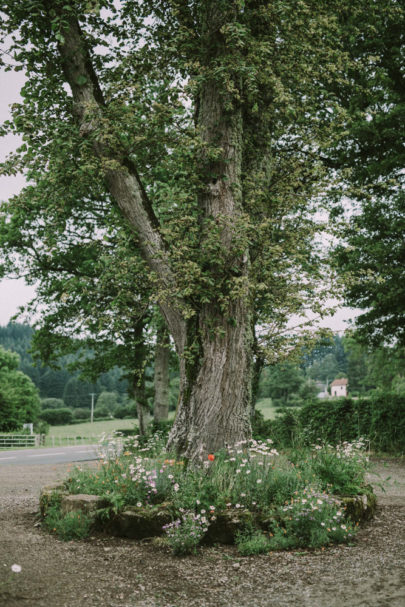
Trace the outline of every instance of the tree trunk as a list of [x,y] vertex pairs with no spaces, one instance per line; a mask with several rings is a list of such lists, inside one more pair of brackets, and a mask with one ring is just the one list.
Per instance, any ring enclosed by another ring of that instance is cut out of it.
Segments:
[[168,419],[169,407],[169,368],[170,352],[169,345],[170,343],[169,336],[166,326],[162,325],[158,328],[157,335],[157,340],[155,348],[154,389],[155,387],[154,404],[154,422],[166,421]]
[[138,421],[139,433],[142,436],[146,434],[147,428],[150,418],[149,409],[145,392],[145,388],[144,381],[139,382],[139,376],[134,379],[133,391],[134,399],[136,403]]
[[253,349],[254,361],[252,367],[252,379],[251,402],[251,418],[253,419],[255,415],[255,407],[259,392],[259,388],[261,373],[264,366],[265,359],[263,354],[260,351],[256,334],[255,333],[255,323],[252,323],[253,343]]
[[231,324],[224,319],[221,329],[212,335],[210,324],[216,312],[208,306],[200,316],[198,326],[194,333],[191,328],[188,335],[197,339],[199,343],[199,351],[193,361],[182,365],[181,374],[181,390],[178,411],[175,423],[169,438],[168,449],[172,449],[195,461],[226,446],[245,440],[250,437],[251,339],[251,328],[248,312],[239,302],[233,310],[237,324]]
[[[234,19],[235,4],[229,3],[226,12],[216,0],[207,0],[204,6],[202,33],[207,74],[201,85],[198,107],[197,127],[208,152],[206,158],[201,158],[200,177],[203,184],[199,198],[199,207],[201,224],[200,247],[211,247],[213,226],[217,226],[219,264],[215,258],[204,268],[216,290],[206,294],[209,303],[201,304],[193,322],[188,324],[185,360],[181,361],[181,390],[177,416],[167,445],[195,462],[224,447],[247,439],[250,435],[252,337],[251,320],[251,303],[248,292],[249,256],[247,246],[243,249],[240,244],[243,240],[243,218],[241,177],[243,126],[241,106],[237,94],[231,94],[218,78],[218,66],[234,57],[227,45],[222,29]],[[241,81],[236,72],[233,76],[236,90]],[[220,150],[219,154],[210,154],[211,149]]]

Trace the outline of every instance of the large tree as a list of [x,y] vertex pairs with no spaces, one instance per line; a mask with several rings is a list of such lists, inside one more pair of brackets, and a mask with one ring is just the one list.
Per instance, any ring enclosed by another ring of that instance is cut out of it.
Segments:
[[[270,324],[272,337],[292,313],[304,313],[308,294],[318,313],[322,269],[313,264],[316,259],[316,199],[324,190],[331,173],[319,153],[331,143],[346,122],[331,85],[336,81],[349,85],[360,64],[352,61],[344,47],[348,27],[352,36],[361,36],[357,24],[367,17],[367,2],[296,0],[253,1],[231,0],[121,2],[118,9],[113,1],[33,0],[23,3],[13,0],[3,4],[5,34],[14,34],[9,51],[19,66],[25,67],[28,80],[22,91],[24,103],[15,105],[11,129],[23,134],[25,144],[2,167],[10,172],[23,168],[31,183],[4,213],[3,230],[13,235],[13,228],[35,216],[37,228],[33,249],[51,257],[61,235],[72,228],[78,216],[107,208],[107,219],[118,214],[125,221],[148,272],[153,301],[159,305],[177,349],[181,375],[180,400],[169,446],[191,458],[248,437],[254,324]],[[268,346],[272,343],[262,328],[259,341]]]
[[356,319],[357,337],[366,344],[405,343],[405,201],[404,178],[405,157],[403,131],[405,120],[405,82],[403,56],[405,29],[405,9],[403,3],[394,0],[370,3],[370,19],[365,23],[364,36],[350,39],[348,49],[353,58],[364,62],[366,69],[358,86],[349,89],[337,86],[336,94],[351,116],[346,132],[331,153],[332,164],[339,169],[346,196],[344,203],[337,208],[342,211],[348,207],[348,197],[354,206],[347,223],[339,226],[339,235],[343,240],[336,249],[337,270],[345,277],[345,299],[347,304],[364,310]]

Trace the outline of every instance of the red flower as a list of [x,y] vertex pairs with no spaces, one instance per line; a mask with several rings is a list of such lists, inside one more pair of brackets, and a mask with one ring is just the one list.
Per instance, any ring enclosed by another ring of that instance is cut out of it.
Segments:
[[209,454],[208,456],[208,460],[210,461],[214,461],[215,457],[215,455],[213,454]]

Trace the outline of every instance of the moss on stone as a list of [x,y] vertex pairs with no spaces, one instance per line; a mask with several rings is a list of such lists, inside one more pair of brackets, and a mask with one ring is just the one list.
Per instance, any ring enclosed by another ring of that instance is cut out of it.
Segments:
[[351,519],[352,522],[357,523],[361,523],[371,519],[374,515],[376,510],[377,502],[375,494],[374,494],[371,486],[366,486],[364,493],[357,496],[352,496],[342,497],[341,500],[342,507],[345,509],[346,517]]
[[161,504],[156,506],[145,508],[129,507],[124,511],[112,516],[107,522],[103,524],[104,530],[112,535],[120,537],[125,537],[133,539],[141,539],[163,535],[163,526],[171,522],[173,518],[168,504]]
[[64,485],[58,484],[50,485],[43,487],[40,493],[39,503],[41,516],[43,519],[46,515],[50,506],[60,506],[62,497],[69,495]]

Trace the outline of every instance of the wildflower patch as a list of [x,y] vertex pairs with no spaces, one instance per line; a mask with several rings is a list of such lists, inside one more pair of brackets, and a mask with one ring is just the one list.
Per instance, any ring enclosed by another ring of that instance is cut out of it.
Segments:
[[[157,449],[156,444],[150,444],[150,449],[137,449],[135,439],[112,458],[103,457],[97,471],[75,469],[65,483],[59,504],[69,503],[69,510],[79,495],[81,501],[93,503],[91,509],[78,507],[92,522],[92,530],[98,528],[115,535],[139,539],[163,535],[175,555],[194,553],[202,543],[240,543],[242,552],[305,547],[316,548],[336,543],[353,541],[359,521],[371,516],[375,507],[375,499],[371,489],[364,484],[367,460],[359,445],[343,446],[317,445],[309,449],[280,454],[273,447],[271,441],[241,443],[215,454],[201,455],[201,466],[187,466],[185,462]],[[53,501],[53,517],[58,503]],[[91,498],[83,498],[84,493],[90,494]]]

